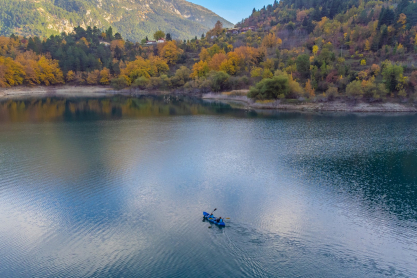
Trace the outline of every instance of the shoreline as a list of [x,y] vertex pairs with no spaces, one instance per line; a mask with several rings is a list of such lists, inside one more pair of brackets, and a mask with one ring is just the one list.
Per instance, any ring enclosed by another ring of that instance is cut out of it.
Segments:
[[243,104],[245,108],[256,109],[288,111],[323,112],[327,111],[330,112],[367,112],[365,113],[374,112],[417,112],[417,105],[409,103],[405,104],[390,102],[369,103],[361,101],[338,100],[322,102],[304,102],[296,104],[286,103],[280,100],[276,100],[262,103],[256,102],[245,95],[234,95],[230,93],[220,93],[216,94],[212,93],[202,94],[202,99],[219,101],[221,102],[228,103],[233,102]]
[[0,89],[0,100],[17,99],[23,98],[38,97],[91,97],[108,96],[118,94],[109,86],[85,86],[65,85],[60,86],[36,86],[32,87],[20,86],[5,88]]
[[361,101],[338,100],[322,102],[310,102],[290,103],[279,100],[263,102],[257,102],[246,97],[247,90],[236,91],[219,93],[191,94],[175,92],[160,91],[134,90],[128,88],[121,90],[115,90],[109,86],[85,86],[63,85],[61,86],[40,86],[30,87],[20,86],[0,89],[0,101],[4,100],[17,99],[36,97],[96,97],[108,97],[118,95],[132,96],[157,95],[185,95],[197,97],[206,100],[219,101],[225,103],[237,103],[242,104],[244,109],[256,109],[286,111],[298,111],[315,112],[320,111],[343,112],[417,112],[417,105],[410,103],[401,103],[387,102],[369,103]]

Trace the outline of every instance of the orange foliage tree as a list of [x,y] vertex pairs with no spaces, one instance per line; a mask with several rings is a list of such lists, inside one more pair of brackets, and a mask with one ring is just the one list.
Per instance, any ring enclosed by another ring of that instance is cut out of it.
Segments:
[[219,71],[222,63],[224,61],[227,59],[227,55],[223,53],[216,53],[208,63],[209,68],[210,70]]

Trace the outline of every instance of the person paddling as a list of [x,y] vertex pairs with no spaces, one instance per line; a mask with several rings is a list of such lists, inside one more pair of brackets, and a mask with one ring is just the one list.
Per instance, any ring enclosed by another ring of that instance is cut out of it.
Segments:
[[222,217],[220,217],[216,220],[217,222],[218,223],[222,222]]
[[213,214],[217,209],[216,207],[211,214],[210,214],[208,218],[213,218]]

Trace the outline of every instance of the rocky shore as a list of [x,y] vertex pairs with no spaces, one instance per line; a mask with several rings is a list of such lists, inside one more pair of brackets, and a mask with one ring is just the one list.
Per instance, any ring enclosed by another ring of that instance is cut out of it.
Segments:
[[330,111],[353,112],[417,112],[417,107],[415,103],[403,103],[381,102],[369,103],[361,101],[347,100],[340,100],[317,102],[303,102],[291,103],[279,100],[257,102],[246,97],[245,92],[238,93],[221,93],[217,94],[211,93],[201,95],[203,99],[220,101],[223,102],[237,102],[242,103],[245,107],[253,109],[271,109],[293,111]]
[[82,86],[65,85],[61,86],[38,86],[32,87],[20,86],[0,89],[0,100],[9,99],[23,98],[34,97],[97,97],[111,95],[115,94],[115,91],[111,87],[105,86]]

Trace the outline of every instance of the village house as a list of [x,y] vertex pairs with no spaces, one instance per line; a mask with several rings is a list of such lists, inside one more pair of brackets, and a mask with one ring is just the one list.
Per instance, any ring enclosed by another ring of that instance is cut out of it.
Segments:
[[245,33],[250,30],[254,31],[255,29],[256,31],[256,27],[254,26],[248,26],[250,27],[236,28],[231,28],[226,30],[227,33],[229,34],[236,35],[241,33]]
[[240,28],[229,28],[231,29],[227,29],[227,33],[229,34],[233,34],[235,35],[239,34]]
[[155,45],[161,43],[165,43],[166,41],[166,40],[162,38],[156,41],[148,41],[147,40],[146,45]]
[[102,41],[99,43],[105,46],[110,47],[110,44],[111,43]]
[[257,28],[255,26],[251,26],[249,27],[245,27],[240,29],[240,33],[245,33],[250,30],[253,31]]

